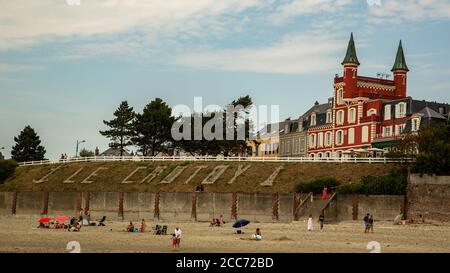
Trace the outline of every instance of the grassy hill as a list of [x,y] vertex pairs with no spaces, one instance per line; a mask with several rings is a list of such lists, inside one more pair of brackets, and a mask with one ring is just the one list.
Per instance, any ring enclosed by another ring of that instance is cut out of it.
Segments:
[[[226,170],[214,184],[204,186],[206,192],[261,192],[265,193],[276,192],[293,192],[295,184],[308,181],[315,178],[332,176],[337,178],[342,183],[358,182],[363,175],[382,175],[401,166],[392,164],[338,163],[285,163],[243,162],[87,162],[83,163],[76,163],[53,165],[31,166],[18,167],[15,173],[0,186],[0,191],[92,191],[115,192],[119,191],[128,192],[192,192],[217,165],[229,165]],[[171,184],[160,184],[163,179],[178,166],[186,166],[184,170]],[[165,170],[150,183],[138,183],[153,171],[157,166],[166,166]],[[267,179],[281,164],[284,168],[273,182],[273,186],[261,186],[260,183]],[[249,169],[237,178],[231,185],[227,182],[233,177],[239,165],[250,165]],[[81,184],[82,181],[100,167],[108,169],[98,171],[97,175],[91,178],[92,184]],[[39,180],[56,167],[60,167],[54,173],[48,176],[48,180],[39,184],[34,183],[32,179]],[[138,170],[130,179],[136,182],[129,184],[120,183],[138,167],[146,167]],[[198,172],[196,176],[187,184],[184,183],[200,165],[207,167]],[[63,182],[79,171],[72,179],[74,183],[68,184]]]

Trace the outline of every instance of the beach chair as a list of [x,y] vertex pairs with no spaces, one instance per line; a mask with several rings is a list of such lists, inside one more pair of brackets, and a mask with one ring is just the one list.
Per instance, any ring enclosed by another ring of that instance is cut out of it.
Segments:
[[98,226],[105,226],[104,222],[106,221],[106,216],[103,216],[101,220],[99,221]]
[[167,235],[168,227],[167,225],[163,225],[162,230],[162,235]]
[[157,224],[154,229],[154,234],[157,235],[161,235],[162,230],[160,225]]

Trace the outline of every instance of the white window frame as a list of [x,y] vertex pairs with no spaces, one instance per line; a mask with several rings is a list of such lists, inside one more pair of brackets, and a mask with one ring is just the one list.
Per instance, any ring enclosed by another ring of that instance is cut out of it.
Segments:
[[[336,145],[343,145],[344,141],[344,132],[343,130],[339,130],[337,131],[336,132]],[[341,136],[341,139],[338,138],[338,136]]]
[[355,123],[356,121],[356,108],[352,107],[354,108],[350,108],[349,111],[349,123]]
[[384,108],[384,119],[386,120],[390,120],[392,118],[391,115],[391,105],[387,104],[389,105],[385,105]]
[[316,112],[315,114],[314,111],[311,115],[311,126],[316,126],[317,122]]
[[338,125],[342,125],[344,124],[345,116],[345,111],[341,109],[337,111],[336,124]]
[[318,136],[317,141],[318,139],[317,143],[318,141],[317,146],[320,147],[324,147],[324,134],[325,133],[322,132],[318,133]]
[[348,131],[348,144],[354,144],[355,142],[355,128],[349,128]]
[[401,102],[397,104],[396,104],[395,108],[396,118],[402,118],[406,116],[406,110],[407,106],[406,102]]
[[328,110],[326,114],[326,123],[332,123],[332,111],[330,110]]
[[369,126],[363,126],[362,129],[362,142],[365,143],[369,142]]

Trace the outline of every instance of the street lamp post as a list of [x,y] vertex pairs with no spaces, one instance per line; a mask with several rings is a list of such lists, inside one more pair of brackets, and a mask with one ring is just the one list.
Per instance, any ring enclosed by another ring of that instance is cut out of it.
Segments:
[[80,140],[82,141],[77,140],[76,148],[76,152],[75,156],[77,159],[78,155],[78,152],[79,144],[86,142],[85,140]]

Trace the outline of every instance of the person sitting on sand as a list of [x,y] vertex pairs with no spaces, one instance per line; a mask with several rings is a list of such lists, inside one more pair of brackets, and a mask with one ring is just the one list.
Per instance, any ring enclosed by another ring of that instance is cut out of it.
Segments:
[[220,215],[219,222],[220,226],[224,226],[225,222],[223,216],[224,215]]
[[140,232],[145,232],[146,228],[146,224],[144,219],[141,220],[141,225]]
[[210,227],[214,227],[216,224],[216,220],[217,219],[213,218],[210,223]]
[[252,235],[252,239],[257,240],[257,241],[262,240],[262,235],[260,229],[261,228],[257,228],[255,234]]
[[130,223],[126,228],[126,231],[129,232],[133,232],[134,230],[134,226],[131,220]]
[[73,225],[67,229],[67,231],[78,232],[80,231],[82,226],[80,222],[75,222],[74,225]]

